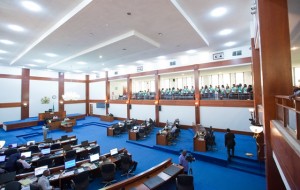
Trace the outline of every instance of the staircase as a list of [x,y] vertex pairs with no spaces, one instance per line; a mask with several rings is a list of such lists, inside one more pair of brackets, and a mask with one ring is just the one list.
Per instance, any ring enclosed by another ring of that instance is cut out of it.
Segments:
[[262,176],[265,177],[265,166],[264,162],[260,162],[256,160],[246,159],[248,158],[237,157],[233,157],[230,162],[229,162],[227,167],[233,169],[249,173],[256,175]]

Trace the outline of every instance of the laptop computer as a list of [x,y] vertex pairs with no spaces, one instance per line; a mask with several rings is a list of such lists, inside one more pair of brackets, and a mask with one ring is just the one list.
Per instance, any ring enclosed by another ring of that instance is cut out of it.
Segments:
[[44,155],[50,154],[50,148],[44,148],[46,149],[41,149],[41,153]]
[[21,158],[23,156],[25,156],[25,158],[30,158],[31,156],[31,151],[25,151],[27,152],[22,152],[21,154]]
[[2,163],[6,161],[6,155],[1,155],[0,158],[0,163]]

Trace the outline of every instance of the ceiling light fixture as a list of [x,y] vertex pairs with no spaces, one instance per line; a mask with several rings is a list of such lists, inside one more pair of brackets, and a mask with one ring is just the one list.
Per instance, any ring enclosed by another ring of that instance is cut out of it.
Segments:
[[53,53],[45,53],[46,56],[51,57],[56,57],[57,55]]
[[219,33],[219,35],[223,36],[226,35],[227,35],[233,32],[232,31],[231,29],[223,29],[225,30],[221,30]]
[[82,65],[86,65],[88,63],[84,62],[80,61],[81,62],[77,62],[77,64]]
[[9,40],[2,39],[1,41],[0,39],[0,43],[6,44],[7,45],[11,45],[15,43]]
[[210,15],[213,17],[219,17],[224,15],[227,11],[227,9],[223,7],[219,7],[214,9],[210,12]]
[[20,32],[24,31],[24,28],[20,26],[12,24],[10,24],[9,23],[8,28],[14,31]]
[[224,45],[228,47],[232,46],[236,44],[236,42],[228,42],[224,44]]
[[101,55],[98,57],[101,59],[104,57]]
[[40,59],[36,59],[35,61],[34,59],[34,62],[41,63],[45,63],[46,61]]
[[7,51],[1,50],[0,49],[0,53],[7,53]]
[[27,66],[33,67],[37,67],[37,65],[33,64],[27,64]]
[[189,50],[187,51],[186,52],[186,53],[191,54],[198,52],[195,50]]
[[159,59],[166,59],[166,56],[158,56],[160,57],[156,57]]
[[38,12],[41,11],[41,7],[37,4],[31,1],[23,1],[21,2],[24,7],[29,10],[34,12]]
[[295,46],[294,46],[290,49],[293,51],[299,49],[299,47]]

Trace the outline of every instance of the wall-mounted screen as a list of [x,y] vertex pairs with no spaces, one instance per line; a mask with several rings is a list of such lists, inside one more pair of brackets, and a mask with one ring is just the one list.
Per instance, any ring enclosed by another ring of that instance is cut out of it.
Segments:
[[96,102],[96,108],[105,108],[105,103],[98,102],[97,104]]

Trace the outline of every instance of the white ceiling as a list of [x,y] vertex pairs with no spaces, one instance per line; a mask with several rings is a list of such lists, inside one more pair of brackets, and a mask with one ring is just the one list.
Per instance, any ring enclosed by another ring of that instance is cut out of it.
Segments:
[[[35,64],[34,69],[51,69],[57,71],[72,71],[79,70],[86,73],[93,71],[102,71],[106,69],[114,70],[119,69],[118,65],[133,66],[138,66],[140,60],[154,61],[159,56],[177,56],[185,54],[187,50],[208,51],[213,52],[235,47],[250,46],[250,22],[252,18],[250,10],[253,0],[215,0],[211,1],[203,0],[71,0],[37,0],[33,1],[41,7],[41,11],[32,12],[24,8],[21,3],[26,0],[0,0],[0,6],[0,66],[18,66],[33,67],[28,64]],[[300,47],[299,41],[299,2],[295,0],[290,0],[290,3],[297,2],[293,7],[297,7],[293,11],[292,32],[293,36],[291,40],[292,45]],[[218,7],[223,7],[228,10],[223,17],[212,17],[209,12]],[[24,32],[15,32],[6,27],[10,24],[18,25],[24,28]],[[226,36],[222,36],[217,33],[224,29],[232,29],[232,33]],[[14,45],[1,43],[3,39],[13,41]],[[235,41],[235,45],[228,47],[223,44]],[[45,53],[52,53],[58,55],[55,57],[47,57]],[[84,61],[85,65],[77,64]]]

